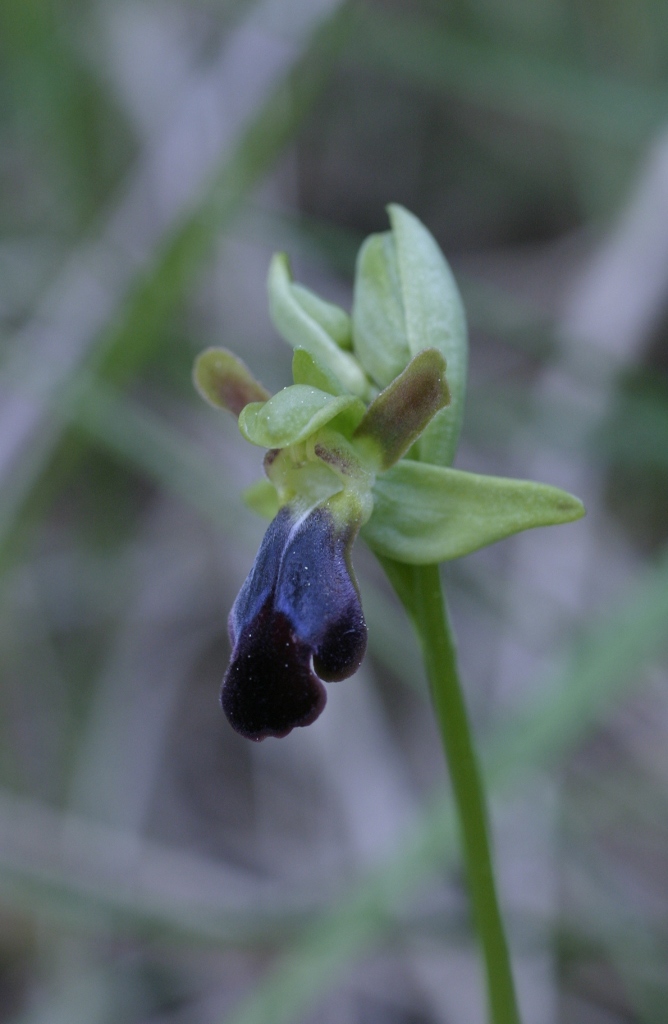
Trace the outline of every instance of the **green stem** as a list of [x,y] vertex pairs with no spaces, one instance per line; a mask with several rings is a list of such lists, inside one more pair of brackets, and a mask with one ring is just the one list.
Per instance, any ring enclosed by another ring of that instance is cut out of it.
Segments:
[[485,795],[460,682],[455,647],[442,590],[438,566],[427,565],[413,568],[412,610],[419,635],[437,717],[441,732],[462,833],[463,849],[474,919],[482,948],[487,979],[490,1019],[493,1024],[520,1024],[508,948],[500,911],[493,870]]

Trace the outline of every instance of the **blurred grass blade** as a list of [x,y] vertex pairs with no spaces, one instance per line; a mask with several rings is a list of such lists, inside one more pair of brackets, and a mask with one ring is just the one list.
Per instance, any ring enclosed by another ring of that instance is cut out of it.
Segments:
[[[668,614],[668,553],[657,566],[647,571],[617,613],[585,637],[545,698],[523,716],[504,727],[487,743],[485,760],[491,784],[498,789],[565,754],[606,711],[610,704],[642,680],[642,667],[665,643]],[[313,1002],[357,952],[367,949],[397,923],[395,918],[418,885],[433,872],[454,861],[457,849],[451,805],[442,798],[434,802],[421,827],[394,860],[359,883],[340,903],[306,930],[293,949],[232,1018],[233,1024],[286,1024]],[[79,422],[108,447],[116,451],[189,500],[217,522],[225,519],[218,488],[205,460],[198,468],[189,445],[154,417],[98,386],[79,405]],[[109,913],[117,912],[133,926],[153,927],[163,918],[158,909],[142,911],[128,919],[123,895],[106,890]],[[0,856],[0,873],[4,886],[16,884],[31,887],[30,865],[19,879],[15,865],[3,865]],[[216,943],[216,933],[204,921],[183,916],[185,930]],[[77,879],[53,880],[56,892],[77,900]],[[230,929],[222,923],[217,931],[221,941],[230,941]],[[172,917],[169,927],[179,929]]]
[[[151,268],[137,279],[121,312],[96,339],[90,339],[87,364],[116,384],[128,380],[157,352],[169,317],[182,300],[215,243],[254,188],[267,173],[294,136],[327,79],[351,26],[351,9],[344,3],[318,28],[305,50],[271,93],[241,137],[230,157],[225,161],[194,210],[184,216],[158,249]],[[13,462],[7,457],[8,471],[3,483],[0,507],[0,549],[6,552],[11,543],[12,531],[46,469],[57,457],[66,421],[53,413],[54,405],[60,402],[69,382],[54,374],[56,393],[49,383],[48,367],[32,368],[40,383],[39,400],[45,403]],[[30,375],[18,397],[19,411],[33,421]],[[77,461],[73,445],[64,463],[68,469]],[[6,442],[14,445],[20,434],[13,429]],[[75,362],[69,371],[71,377],[79,370]],[[30,374],[31,368],[22,364],[23,373]]]
[[163,487],[197,509],[218,528],[228,529],[233,522],[236,531],[243,532],[243,518],[239,516],[241,501],[221,480],[220,467],[198,451],[196,447],[164,420],[133,402],[124,398],[107,385],[91,382],[84,386],[70,411],[74,422],[96,443],[120,456],[123,462],[139,468]]
[[215,177],[197,209],[179,224],[157,254],[153,269],[138,282],[119,319],[103,337],[98,365],[105,377],[116,382],[127,379],[148,359],[160,341],[160,334],[169,315],[179,303],[210,252],[214,242],[229,224],[252,190],[268,172],[295,134],[320,93],[347,38],[352,24],[351,9],[344,3],[315,33],[303,54],[273,91],[244,134],[230,159]]
[[376,11],[365,6],[363,22],[355,36],[355,54],[360,63],[388,71],[408,80],[489,109],[530,119],[544,125],[585,136],[615,146],[638,146],[645,142],[665,123],[668,112],[668,90],[637,86],[622,79],[588,73],[581,69],[483,43],[443,29],[422,19]]
[[0,788],[0,895],[3,905],[32,913],[66,927],[96,933],[116,929],[126,934],[160,936],[163,941],[195,942],[214,947],[241,947],[251,943],[281,941],[309,916],[312,901],[282,895],[277,886],[260,887],[241,870],[206,857],[129,833],[126,829],[108,825],[23,798]]
[[630,685],[642,681],[642,667],[668,643],[668,551],[664,551],[661,561],[647,571],[641,583],[629,589],[623,604],[615,614],[582,638],[571,656],[570,661],[546,700],[507,727],[501,740],[492,744],[488,760],[493,778],[500,772],[505,779],[513,775],[513,762],[517,767],[554,760],[565,748],[577,743],[611,700],[622,694]]

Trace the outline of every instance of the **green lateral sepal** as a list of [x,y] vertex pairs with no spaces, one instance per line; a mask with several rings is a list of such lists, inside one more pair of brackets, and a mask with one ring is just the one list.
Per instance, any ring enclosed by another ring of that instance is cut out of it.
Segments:
[[293,283],[286,254],[278,253],[271,260],[268,279],[269,306],[272,322],[281,335],[292,347],[307,349],[320,364],[327,366],[350,393],[363,397],[369,394],[369,382],[361,366],[351,354],[341,348],[336,339],[344,336],[342,317],[347,319],[347,314]]
[[309,289],[296,282],[292,282],[292,292],[295,299],[307,315],[322,327],[341,349],[352,350],[352,325],[350,315],[338,306],[323,299]]
[[319,389],[305,385],[293,385],[282,390],[266,402],[247,405],[239,415],[239,428],[244,437],[252,443],[265,448],[284,448],[301,442],[327,423],[345,413],[344,419],[348,428],[352,430],[362,418],[366,410],[364,404],[359,398],[349,395],[335,397]]
[[275,517],[279,509],[278,495],[276,489],[269,479],[260,479],[245,489],[242,494],[242,498],[247,507],[263,518],[271,520]]
[[198,392],[208,403],[217,408],[224,409],[238,416],[247,404],[259,402],[265,402],[270,398],[270,394],[253,376],[243,361],[226,349],[212,347],[199,354],[195,361],[193,369],[193,382]]
[[364,539],[377,554],[410,564],[430,564],[457,558],[526,529],[565,523],[581,518],[585,511],[581,502],[570,494],[552,486],[533,482],[482,475],[407,460],[398,464],[376,479],[373,489],[374,511],[363,531]]
[[398,461],[418,438],[437,412],[449,403],[450,395],[446,377],[446,363],[438,349],[429,348],[417,354],[398,377],[374,399],[354,434],[356,440],[368,439],[378,451],[378,469],[386,470]]

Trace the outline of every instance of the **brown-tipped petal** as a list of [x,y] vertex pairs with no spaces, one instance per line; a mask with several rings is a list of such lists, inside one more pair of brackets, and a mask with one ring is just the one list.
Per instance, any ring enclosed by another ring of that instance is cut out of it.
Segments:
[[446,360],[437,349],[431,348],[418,353],[395,380],[379,394],[369,407],[365,416],[354,433],[354,438],[370,438],[378,447],[381,459],[380,468],[386,470],[399,460],[417,439],[436,413],[450,402],[450,394],[446,378]]
[[201,353],[196,359],[193,370],[193,381],[198,392],[210,405],[227,410],[237,417],[245,406],[253,402],[263,402],[271,398],[270,394],[252,375],[244,363],[232,353],[223,348],[209,348]]

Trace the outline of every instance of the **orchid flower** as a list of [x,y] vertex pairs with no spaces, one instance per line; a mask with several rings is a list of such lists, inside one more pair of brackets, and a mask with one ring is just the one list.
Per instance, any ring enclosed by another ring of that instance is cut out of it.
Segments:
[[430,565],[465,555],[526,528],[567,522],[583,515],[582,503],[567,493],[545,484],[479,475],[451,468],[462,421],[467,359],[465,316],[454,278],[433,237],[413,215],[396,204],[388,208],[392,230],[368,238],[358,258],[352,316],[292,280],[287,258],[280,253],[272,259],[268,282],[270,313],[277,330],[294,349],[292,384],[271,397],[240,359],[224,349],[210,348],[199,355],[194,368],[195,385],[206,400],[237,415],[241,433],[250,443],[265,449],[264,478],[246,492],[248,506],[272,518],[254,564],[228,616],[232,657],[222,687],[222,706],[233,728],[251,740],[286,736],[294,727],[312,724],[326,705],[325,683],[352,676],[365,654],[367,631],[351,560],[351,548],[358,533],[381,559],[412,565]]

